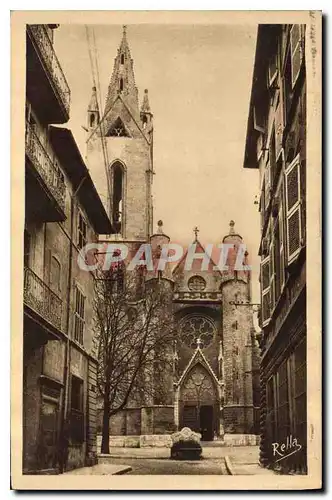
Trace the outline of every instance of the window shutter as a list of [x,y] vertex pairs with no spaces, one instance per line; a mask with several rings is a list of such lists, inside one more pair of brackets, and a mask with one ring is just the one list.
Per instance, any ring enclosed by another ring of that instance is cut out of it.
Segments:
[[297,24],[293,24],[291,28],[290,33],[290,39],[291,61],[291,69],[292,89],[295,85],[300,72],[302,60],[301,34],[301,26]]
[[274,260],[275,256],[274,241],[274,237],[272,240],[271,238],[270,249],[270,300],[270,312],[272,312],[274,308],[275,304],[275,297],[276,299],[275,292],[275,264]]
[[279,225],[279,229],[280,251],[280,288],[281,292],[282,292],[285,282],[285,273],[284,252],[284,233],[283,210],[282,202],[281,200],[281,205],[280,207],[278,221]]
[[264,114],[262,110],[256,105],[253,109],[254,127],[254,129],[262,133],[266,132],[265,131],[265,123]]
[[262,309],[261,307],[262,313],[262,325],[263,327],[267,325],[269,321],[270,317],[270,255],[261,262],[261,292],[262,296],[261,299]]
[[271,180],[271,171],[270,162],[268,162],[265,168],[265,211],[269,204],[270,200]]
[[282,150],[283,127],[282,109],[282,105],[280,101],[279,102],[276,109],[275,116],[275,153],[276,159],[277,161],[279,157]]
[[287,260],[289,265],[296,257],[301,249],[302,230],[301,223],[300,184],[300,167],[299,154],[286,170],[286,199],[287,221]]
[[274,83],[278,74],[278,67],[277,54],[277,50],[274,55],[270,58],[268,69],[268,73],[269,87],[271,87]]

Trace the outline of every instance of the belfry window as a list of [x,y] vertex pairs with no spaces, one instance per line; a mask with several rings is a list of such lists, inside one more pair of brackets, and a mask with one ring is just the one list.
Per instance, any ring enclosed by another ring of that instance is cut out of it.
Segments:
[[92,128],[94,126],[95,122],[95,116],[96,115],[92,114],[90,116],[90,127]]
[[123,66],[124,62],[124,54],[121,54],[121,63]]
[[113,196],[112,209],[112,217],[113,223],[117,233],[121,233],[122,229],[123,192],[124,184],[124,172],[122,166],[118,161],[112,167],[113,170],[112,175],[113,182],[112,191]]

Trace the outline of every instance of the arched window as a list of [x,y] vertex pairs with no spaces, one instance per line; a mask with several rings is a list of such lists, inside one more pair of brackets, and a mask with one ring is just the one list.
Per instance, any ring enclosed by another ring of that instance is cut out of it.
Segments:
[[121,63],[123,66],[124,62],[124,54],[121,54]]
[[124,87],[124,83],[123,78],[120,78],[120,91],[122,92]]
[[212,319],[204,315],[196,314],[191,314],[184,317],[180,323],[180,337],[182,342],[189,347],[193,349],[197,348],[197,340],[199,339],[203,348],[205,348],[211,344],[215,335],[216,331],[215,325]]
[[90,127],[93,127],[95,123],[95,115],[93,112],[90,116]]
[[123,221],[123,206],[124,184],[124,171],[123,166],[120,162],[116,162],[111,166],[112,172],[112,219],[114,227],[117,233],[121,233],[123,229],[122,225]]

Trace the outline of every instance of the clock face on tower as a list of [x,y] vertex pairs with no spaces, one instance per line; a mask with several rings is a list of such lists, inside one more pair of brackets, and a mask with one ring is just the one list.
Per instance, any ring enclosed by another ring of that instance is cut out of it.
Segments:
[[193,349],[195,349],[199,343],[202,348],[206,348],[212,343],[216,329],[215,325],[212,319],[204,315],[198,314],[190,314],[182,319],[180,323],[180,339],[182,343]]

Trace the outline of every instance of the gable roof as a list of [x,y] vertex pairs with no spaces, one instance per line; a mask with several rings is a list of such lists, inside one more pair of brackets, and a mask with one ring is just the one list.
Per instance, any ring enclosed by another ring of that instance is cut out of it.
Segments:
[[200,364],[205,368],[212,377],[214,381],[217,385],[221,385],[210,365],[203,352],[199,346],[198,346],[195,351],[187,366],[183,372],[178,382],[177,383],[178,386],[181,385],[185,378],[189,372],[195,365]]
[[[130,108],[122,97],[119,93],[112,104],[104,115],[99,123],[91,132],[86,141],[87,143],[96,132],[99,129],[103,132],[102,128],[105,124],[107,118],[113,109],[115,104],[118,100],[120,100],[130,115],[136,126],[139,131],[148,144],[150,144],[140,125],[136,119],[134,114]],[[106,136],[106,133],[102,135]]]
[[[201,250],[202,251],[200,252],[205,254],[209,259],[209,264],[208,271],[211,271],[216,272],[221,276],[223,275],[219,269],[215,269],[213,268],[217,266],[213,260],[211,255],[210,257],[205,250],[205,249],[201,243],[197,239],[193,241],[192,245],[196,243],[196,251],[198,254],[197,250]],[[186,258],[188,253],[188,247],[183,255],[172,271],[172,275],[175,275],[178,271],[182,265]]]

